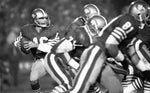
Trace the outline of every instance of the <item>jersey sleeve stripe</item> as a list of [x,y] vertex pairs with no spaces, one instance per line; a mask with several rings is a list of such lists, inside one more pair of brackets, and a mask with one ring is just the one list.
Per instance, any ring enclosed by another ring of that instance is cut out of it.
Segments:
[[125,38],[123,34],[119,31],[116,29],[115,28],[113,32],[120,36],[120,39],[123,40]]
[[101,31],[98,33],[98,36],[102,36],[103,32],[112,24],[114,23],[112,22],[114,22],[121,16],[117,16],[119,17],[116,17],[110,21],[107,25],[103,27]]
[[112,33],[116,38],[120,39],[120,42],[122,40],[122,36],[115,32],[112,32]]
[[122,28],[118,27],[116,27],[117,30],[123,33],[124,37],[126,38],[127,37],[126,33]]
[[119,42],[121,42],[120,38],[119,40],[120,37],[117,37],[119,36],[114,33],[110,34]]

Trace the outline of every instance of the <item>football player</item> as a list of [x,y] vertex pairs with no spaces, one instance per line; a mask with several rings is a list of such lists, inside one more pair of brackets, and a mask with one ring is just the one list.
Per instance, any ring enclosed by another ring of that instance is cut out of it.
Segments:
[[40,8],[37,8],[33,10],[32,15],[33,20],[33,24],[28,24],[22,27],[21,33],[20,34],[15,43],[16,46],[20,47],[22,51],[26,53],[30,53],[34,56],[35,62],[33,64],[31,68],[30,79],[31,87],[34,93],[41,93],[40,90],[40,85],[38,80],[45,75],[46,75],[46,71],[44,67],[43,58],[45,57],[46,53],[50,52],[53,45],[59,40],[59,36],[58,34],[60,30],[55,26],[51,24],[51,21],[46,11]]
[[68,27],[67,29],[68,31],[76,29],[76,27],[83,26],[86,24],[87,24],[88,18],[89,20],[92,16],[96,15],[100,15],[100,11],[96,5],[92,4],[87,4],[83,7],[83,11],[84,15],[82,16],[77,17]]
[[[92,4],[88,4],[84,6],[84,16],[81,16],[75,19],[68,28],[67,27],[68,32],[66,36],[67,39],[74,39],[71,42],[73,45],[75,49],[68,54],[68,52],[66,51],[63,56],[65,57],[61,58],[63,57],[60,58],[65,60],[62,61],[64,61],[63,64],[67,64],[76,70],[78,70],[79,66],[79,63],[77,62],[79,59],[82,52],[89,44],[90,43],[94,41],[92,39],[93,35],[94,36],[96,35],[94,32],[92,36],[91,35],[92,33],[90,33],[86,26],[88,26],[88,21],[92,16],[96,15],[100,15],[100,12],[96,5]],[[72,84],[69,82],[72,82],[71,77],[67,74],[65,69],[62,68],[62,66],[60,66],[60,63],[58,63],[54,54],[48,54],[48,56],[46,56],[46,63],[48,63],[49,67],[50,68],[46,68],[50,71],[54,73],[53,74],[52,77],[58,82],[59,86],[56,86],[53,91],[59,91],[58,88],[59,87],[63,88],[64,90],[68,90]],[[99,18],[101,23],[101,21],[103,22],[105,22],[101,24],[104,25],[104,23],[107,23],[104,17],[102,16],[98,17],[94,19],[97,21]],[[64,43],[63,47],[68,46],[68,43]],[[60,42],[66,42],[65,39]],[[69,86],[67,87],[68,86],[63,87],[63,86],[67,84]],[[97,26],[99,26],[99,23],[96,22]],[[74,74],[73,72],[73,76],[74,78]],[[80,32],[78,31],[81,30]],[[97,27],[99,28],[101,27]],[[56,68],[57,67],[59,68]],[[61,72],[63,73],[60,73]]]
[[[119,16],[115,18],[111,21],[100,31],[99,36],[100,36],[96,43],[91,44],[86,50],[82,53],[80,61],[81,66],[76,76],[74,81],[73,86],[70,90],[65,92],[66,93],[86,93],[88,90],[91,84],[93,84],[96,80],[100,73],[103,65],[106,60],[107,57],[112,57],[119,61],[124,65],[125,64],[127,60],[126,58],[119,48],[120,43],[121,44],[124,44],[125,47],[128,43],[130,41],[138,34],[138,31],[141,27],[142,29],[142,21],[146,20],[147,10],[148,5],[143,1],[135,1],[135,2],[130,5],[135,5],[134,9],[136,9],[139,11],[136,15],[136,16],[132,14],[132,12],[127,13]],[[122,90],[114,92],[116,90],[109,90],[109,93],[120,93],[124,92]],[[56,50],[56,52],[59,52],[59,46]],[[68,47],[66,48],[70,49],[73,47]],[[61,52],[63,49],[63,47],[61,47]]]
[[[87,24],[83,26],[80,26],[76,27],[76,29],[69,31],[66,36],[65,39],[61,40],[61,42],[60,42],[53,47],[54,48],[58,48],[59,52],[58,50],[57,53],[65,53],[70,51],[74,51],[74,53],[78,53],[79,58],[82,53],[82,51],[86,48],[92,43],[95,41],[93,41],[95,37],[96,36],[97,36],[99,31],[107,24],[106,20],[103,16],[97,15],[96,15],[89,19]],[[52,90],[52,93],[58,92],[62,92],[67,90],[71,88],[71,86],[72,86],[72,81],[66,72],[64,68],[63,70],[62,68],[57,61],[52,60],[51,58],[54,57],[53,59],[55,59],[55,55],[50,53],[46,56],[46,60],[45,62],[51,67],[47,69],[50,72],[54,72],[52,73],[56,75],[52,75],[55,76],[55,79],[58,83],[60,85],[56,87]],[[66,61],[68,65],[70,65],[77,70],[79,69],[79,63],[76,63],[72,56],[68,58],[68,56],[66,57],[67,61]],[[64,83],[67,83],[65,82],[69,83],[67,84],[68,86],[67,88]],[[67,50],[62,50],[61,52],[61,48],[65,48]],[[58,82],[59,81],[61,81],[61,83]],[[68,80],[70,81],[65,81]],[[71,84],[71,85],[69,85],[68,84]],[[75,55],[74,57],[76,57]],[[79,51],[81,52],[78,52]],[[74,65],[71,65],[72,64]]]
[[[96,36],[98,36],[98,34],[100,30],[101,29],[107,24],[105,18],[103,16],[97,15],[98,16],[94,16],[90,19],[89,20],[87,24],[87,25],[80,27],[76,28],[76,29],[71,31],[67,34],[65,39],[58,43],[58,45],[57,49],[58,49],[57,53],[63,53],[67,52],[74,51],[75,54],[77,52],[78,53],[78,57],[80,57],[85,48],[86,48],[92,43],[96,41],[94,41]],[[72,67],[73,67],[77,70],[78,70],[80,65],[79,65],[76,67],[72,60],[73,60],[72,55],[70,59],[69,58],[67,62],[70,62],[67,64],[71,65],[69,64],[73,64]],[[64,47],[68,50],[62,50],[60,49],[64,49]],[[56,48],[55,46],[54,48]],[[81,52],[78,52],[79,51]]]
[[[149,51],[150,43],[150,31],[149,33],[150,27],[150,15],[148,12],[147,19],[147,20],[143,22],[145,24],[143,28],[143,29],[140,30],[138,35],[134,38],[128,46],[127,48],[130,58],[131,56],[132,61],[135,66],[141,73],[140,74],[142,75],[137,75],[141,77],[139,77],[132,82],[126,89],[125,87],[124,93],[131,93],[133,91],[144,87],[144,93],[149,93],[150,91],[150,79],[149,81],[150,75],[149,77],[150,69],[150,49]],[[135,74],[135,76],[132,76],[132,78],[136,76],[136,74],[137,73],[132,73]]]

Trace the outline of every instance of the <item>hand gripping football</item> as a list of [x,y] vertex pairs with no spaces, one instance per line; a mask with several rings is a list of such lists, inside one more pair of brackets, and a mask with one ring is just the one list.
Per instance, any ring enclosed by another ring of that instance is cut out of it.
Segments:
[[25,41],[29,41],[29,40],[23,37],[22,38],[20,42],[21,44],[21,51],[25,53],[26,54],[27,54],[31,51],[29,50],[28,50],[24,47],[25,43]]

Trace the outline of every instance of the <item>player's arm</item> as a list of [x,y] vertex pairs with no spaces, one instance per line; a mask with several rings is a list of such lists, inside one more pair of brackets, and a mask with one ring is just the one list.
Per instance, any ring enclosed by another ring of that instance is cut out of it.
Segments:
[[24,41],[24,48],[26,48],[26,50],[29,50],[33,48],[36,48],[40,45],[32,41]]
[[74,49],[73,41],[71,37],[69,39],[63,38],[61,41],[54,45],[53,49],[52,49],[54,53],[63,53],[68,52]]
[[56,40],[49,40],[47,41],[49,42],[45,43],[38,44],[37,49],[44,52],[49,53],[50,53],[52,48],[58,41]]
[[[112,37],[110,38],[109,39],[106,43],[106,46],[108,54],[112,57],[118,62],[122,62],[121,63],[123,67],[123,68],[127,70],[128,68],[128,64],[129,66],[130,61],[127,57],[127,56],[124,55],[118,47],[118,41],[114,39],[116,38]],[[114,40],[114,41],[113,42],[113,40]]]
[[30,49],[29,51],[25,46],[26,46],[26,43],[31,42],[25,37],[23,35],[20,41],[20,49],[23,53],[28,54],[30,53]]
[[58,42],[60,41],[59,33],[58,32],[54,35],[56,36],[52,39],[45,40],[45,42],[41,43],[38,44],[37,49],[44,52],[48,53],[51,52],[52,47]]
[[25,46],[25,42],[26,43],[30,42],[26,39],[28,38],[24,38],[26,37],[22,36],[22,32],[20,32],[18,36],[14,42],[14,46],[18,48],[19,48],[20,51],[26,54],[28,54],[30,52],[29,49],[28,50]]
[[106,42],[106,46],[108,54],[112,57],[116,59],[118,61],[123,61],[124,60],[124,56],[122,52],[120,51],[118,47],[119,43],[114,36],[110,35],[107,40]]
[[105,43],[106,44],[106,48],[109,55],[114,58],[118,61],[123,61],[124,60],[124,56],[122,52],[119,50],[118,46],[120,43],[122,38],[127,38],[122,36],[126,36],[126,34],[122,28],[120,26],[119,28],[121,16],[117,16],[119,17],[116,17],[109,22],[102,30],[101,32],[110,31],[112,31],[109,33],[111,33],[108,37]]
[[24,26],[21,30],[22,36],[20,43],[21,43],[21,49],[23,52],[27,52],[28,53],[29,52],[31,48],[36,48],[38,45],[31,40],[29,39],[28,34],[28,29],[25,27]]
[[23,43],[26,39],[24,35],[26,33],[24,29],[25,27],[24,25],[21,29],[21,31],[19,32],[17,37],[14,42],[14,46],[20,49],[23,48]]
[[32,41],[25,41],[24,44],[25,42],[24,47],[24,48],[28,51],[32,49],[32,48],[36,48],[41,51],[44,52],[50,52],[51,48],[52,48],[52,44],[50,43],[51,44],[47,43],[43,43],[39,44]]
[[68,65],[77,70],[79,69],[79,63],[77,62],[72,58],[71,57],[68,52],[74,49],[75,45],[74,47],[74,43],[73,45],[71,38],[70,40],[68,39],[64,39],[66,38],[62,39],[61,41],[54,45],[54,47],[52,49],[53,53],[63,53],[63,57],[65,58]]
[[45,44],[38,44],[37,47],[38,50],[48,53],[49,52],[51,52],[52,45],[48,43],[43,43]]
[[75,44],[77,39],[76,40],[77,35],[76,37],[77,34],[76,33],[77,27],[70,29],[67,33],[65,37],[61,39],[62,40],[55,45],[54,46],[52,49],[53,52],[56,53],[63,53],[68,52],[74,49],[75,48]]
[[80,65],[79,64],[77,61],[76,62],[74,58],[71,58],[71,57],[68,52],[64,53],[63,53],[62,57],[64,57],[68,65],[77,70],[78,70]]
[[39,44],[32,41],[25,41],[24,44],[24,48],[28,51],[33,48],[37,48],[39,50],[43,52],[51,52],[51,49],[55,42],[41,43]]
[[114,31],[113,33],[112,31],[112,33],[108,38],[106,41],[106,46],[108,54],[116,60],[116,61],[121,62],[121,63],[126,70],[128,67],[128,61],[126,57],[119,48],[118,46],[122,40],[120,39],[125,38],[127,38],[122,36],[126,36],[126,34],[125,32],[124,35],[123,35],[119,34],[118,36],[117,33],[118,32],[114,32],[116,31],[119,31],[119,29],[122,30],[121,33],[122,31],[122,34],[123,34],[123,33],[123,29],[118,27],[116,27],[113,29]]
[[25,41],[24,43],[24,47],[27,51],[33,48],[37,48],[39,50],[43,52],[48,52],[46,53],[51,52],[51,49],[53,45],[57,43],[57,41],[55,40],[47,40],[47,42],[45,43],[39,43],[39,44],[32,41]]

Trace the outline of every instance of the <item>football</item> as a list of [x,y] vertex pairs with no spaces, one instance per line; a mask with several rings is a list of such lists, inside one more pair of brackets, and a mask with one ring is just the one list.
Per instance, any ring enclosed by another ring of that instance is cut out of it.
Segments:
[[21,42],[20,40],[21,46],[21,51],[25,53],[26,54],[27,54],[31,51],[29,49],[28,51],[25,47],[24,49],[25,41],[30,41],[27,39],[22,37]]

